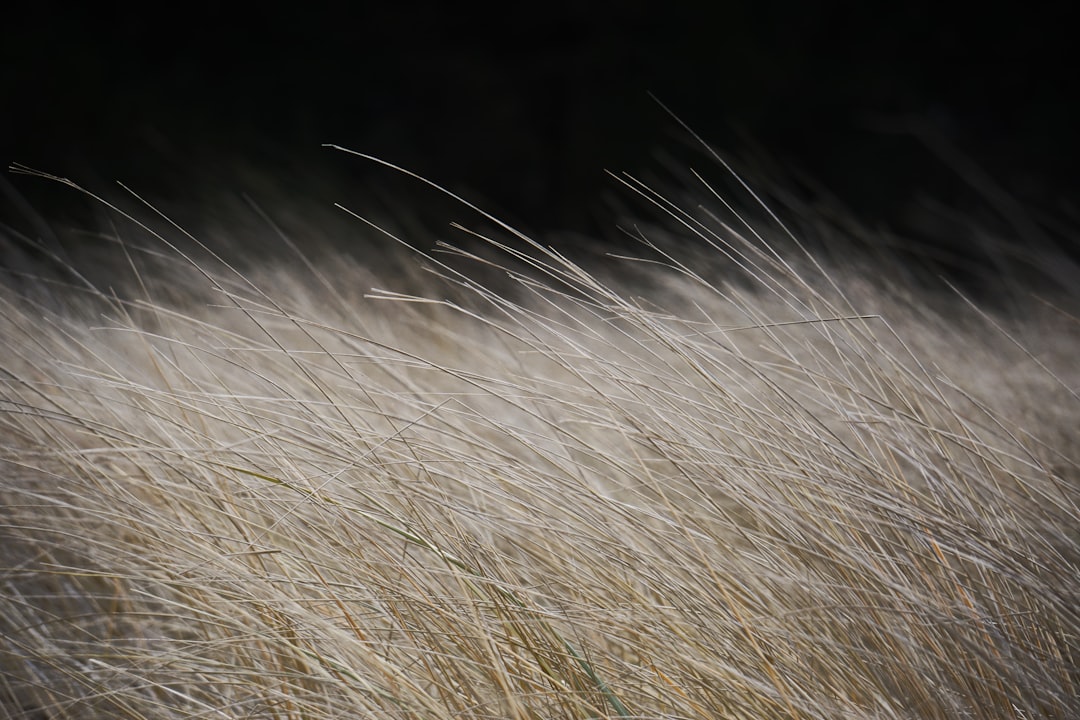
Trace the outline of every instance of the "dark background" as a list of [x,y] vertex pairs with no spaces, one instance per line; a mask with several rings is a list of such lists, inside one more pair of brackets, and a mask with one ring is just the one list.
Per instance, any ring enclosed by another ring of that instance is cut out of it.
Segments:
[[[486,208],[532,232],[571,231],[604,234],[603,200],[616,186],[603,170],[653,172],[669,154],[696,166],[708,165],[650,92],[713,145],[760,174],[813,179],[806,195],[829,194],[864,222],[925,240],[950,231],[927,216],[927,197],[967,214],[994,216],[998,190],[1031,209],[1033,216],[1075,220],[1078,111],[1072,58],[1076,27],[1065,5],[784,2],[649,3],[506,3],[480,11],[432,1],[332,7],[300,2],[239,9],[204,1],[134,12],[101,5],[23,4],[1,22],[0,161],[21,163],[96,187],[120,180],[154,198],[184,200],[230,187],[227,167],[245,165],[304,185],[306,177],[332,178],[339,188],[397,188],[384,170],[320,146],[335,143],[379,156],[465,193]],[[7,174],[7,180],[45,216],[60,214],[71,195],[31,179]],[[17,227],[24,219],[8,193],[0,220]]]

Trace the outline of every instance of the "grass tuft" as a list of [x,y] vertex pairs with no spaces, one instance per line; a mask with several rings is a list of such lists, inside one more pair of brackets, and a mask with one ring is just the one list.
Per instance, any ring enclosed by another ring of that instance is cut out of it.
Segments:
[[1076,287],[1041,285],[1036,299],[1008,277],[1009,296],[987,308],[958,289],[891,280],[891,267],[813,252],[773,219],[758,226],[701,180],[705,198],[690,204],[623,177],[660,219],[629,231],[643,243],[636,257],[570,257],[480,213],[492,231],[465,231],[428,254],[358,212],[348,219],[355,231],[375,234],[382,259],[365,263],[283,237],[286,254],[236,262],[160,217],[109,208],[117,222],[106,280],[70,264],[63,276],[9,277],[0,294],[0,716],[11,718],[747,718],[1072,718],[1080,716],[1080,490]]

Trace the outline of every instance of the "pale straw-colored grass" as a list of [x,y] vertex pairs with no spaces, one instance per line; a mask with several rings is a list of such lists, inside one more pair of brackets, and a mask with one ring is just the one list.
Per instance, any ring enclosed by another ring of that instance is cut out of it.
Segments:
[[[959,293],[927,300],[850,266],[822,268],[788,239],[770,242],[690,208],[671,208],[673,223],[698,244],[668,242],[642,229],[651,265],[611,259],[587,268],[501,228],[473,266],[487,280],[478,285],[461,256],[407,257],[437,271],[377,277],[344,254],[250,262],[242,272],[205,254],[190,262],[165,240],[178,234],[160,222],[161,238],[126,242],[108,282],[57,284],[46,293],[7,289],[1,297],[0,715],[30,718],[1072,718],[1080,716],[1080,476],[1076,446],[1078,326],[1068,314],[1017,296],[1005,312],[976,312]],[[411,253],[384,236],[384,253]]]

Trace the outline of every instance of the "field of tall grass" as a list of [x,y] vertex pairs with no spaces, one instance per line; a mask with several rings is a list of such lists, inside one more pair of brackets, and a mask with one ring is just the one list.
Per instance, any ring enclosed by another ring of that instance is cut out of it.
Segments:
[[611,255],[557,252],[462,204],[463,223],[431,240],[401,236],[346,202],[337,225],[366,238],[363,252],[319,234],[275,231],[270,209],[261,243],[278,249],[229,261],[228,245],[190,236],[136,202],[107,212],[92,263],[54,269],[39,249],[40,271],[9,271],[0,297],[0,715],[7,718],[404,718],[429,720],[475,718],[1080,718],[1080,391],[1078,296],[1066,258],[1032,261],[1025,273],[1002,272],[988,295],[907,273],[884,250],[865,253],[837,227],[809,250],[749,198],[712,192],[707,181],[665,196],[624,176],[644,220],[625,229],[640,245]]

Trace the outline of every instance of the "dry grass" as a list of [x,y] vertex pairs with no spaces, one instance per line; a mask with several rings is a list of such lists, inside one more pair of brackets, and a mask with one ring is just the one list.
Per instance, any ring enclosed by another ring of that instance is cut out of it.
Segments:
[[782,256],[761,238],[671,209],[700,245],[628,270],[586,269],[508,232],[488,252],[507,272],[483,287],[429,256],[439,275],[378,277],[341,255],[324,263],[268,262],[239,273],[209,257],[191,265],[160,241],[139,251],[129,244],[111,282],[1,295],[3,502],[0,523],[0,715],[51,718],[1073,718],[1080,715],[1080,482],[1076,441],[1079,333],[1070,316],[1016,298],[1024,317],[983,315],[959,300],[929,302],[845,267],[822,269],[787,242]]

